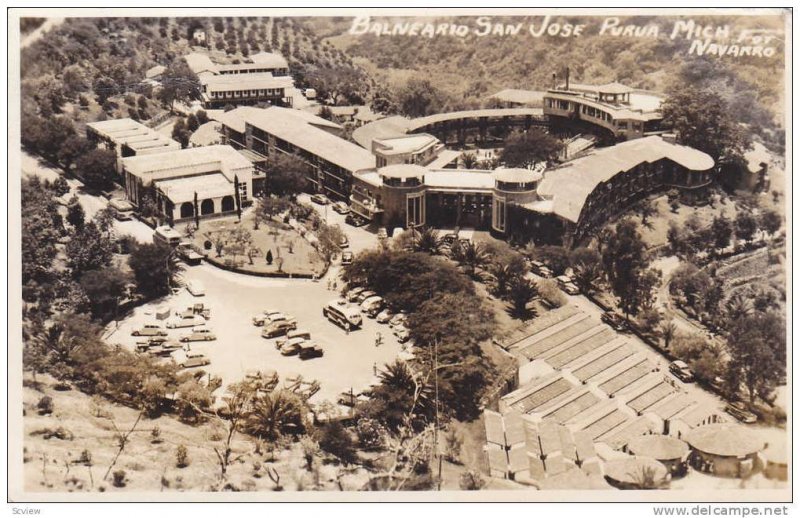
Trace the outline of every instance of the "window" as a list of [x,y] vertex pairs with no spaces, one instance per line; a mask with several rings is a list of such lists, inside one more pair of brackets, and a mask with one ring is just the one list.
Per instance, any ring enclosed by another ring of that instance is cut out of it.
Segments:
[[500,232],[505,232],[506,226],[506,198],[495,196],[493,206],[492,204],[493,212],[493,216],[492,225],[494,229]]
[[407,196],[407,212],[406,216],[407,220],[407,226],[416,226],[425,224],[425,193],[420,193]]

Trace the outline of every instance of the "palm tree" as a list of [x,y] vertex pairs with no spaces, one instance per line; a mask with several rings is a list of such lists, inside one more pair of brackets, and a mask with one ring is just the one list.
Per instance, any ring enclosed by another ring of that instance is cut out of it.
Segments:
[[649,219],[657,213],[652,203],[647,200],[642,200],[637,206],[637,210],[641,218],[641,222],[642,226],[649,229],[653,230],[653,224]]
[[302,432],[304,428],[304,413],[303,404],[299,397],[284,390],[267,393],[254,400],[252,411],[248,417],[245,429],[251,434],[272,441],[285,434]]
[[[437,231],[428,227],[424,227],[417,235],[413,237],[414,241],[414,250],[420,252],[424,252],[434,255],[438,254],[441,251],[442,243]],[[413,229],[412,232],[416,232]]]
[[496,294],[501,297],[505,295],[509,285],[515,274],[510,265],[507,263],[496,261],[490,264],[488,268],[488,272],[494,282]]
[[528,311],[527,306],[531,301],[537,297],[539,293],[537,285],[523,277],[517,276],[512,281],[509,290],[509,296],[513,304],[514,314],[521,317],[527,315]]
[[468,272],[470,276],[475,277],[476,269],[487,264],[489,258],[483,245],[477,244],[473,242],[470,242],[460,247],[461,260],[460,263],[467,267]]
[[389,397],[393,403],[393,412],[409,412],[405,417],[416,419],[424,418],[432,415],[434,406],[434,397],[433,390],[429,383],[418,374],[415,374],[407,363],[399,360],[385,366],[384,370],[379,373],[380,385],[373,393],[373,397]]
[[461,154],[462,166],[466,169],[474,169],[477,165],[477,159],[474,153],[465,152]]
[[748,315],[752,312],[753,308],[752,304],[749,299],[739,293],[732,295],[726,303],[726,310],[728,318],[731,322],[735,322]]

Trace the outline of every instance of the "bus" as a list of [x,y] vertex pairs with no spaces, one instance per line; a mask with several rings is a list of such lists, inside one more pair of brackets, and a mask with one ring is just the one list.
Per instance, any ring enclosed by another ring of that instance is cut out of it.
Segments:
[[323,308],[323,315],[332,322],[349,331],[360,327],[362,323],[362,316],[358,307],[349,306],[342,304],[343,300],[337,299],[326,304]]
[[171,247],[175,247],[179,245],[182,239],[181,234],[169,226],[162,226],[156,228],[153,235],[153,239],[154,243],[167,245]]

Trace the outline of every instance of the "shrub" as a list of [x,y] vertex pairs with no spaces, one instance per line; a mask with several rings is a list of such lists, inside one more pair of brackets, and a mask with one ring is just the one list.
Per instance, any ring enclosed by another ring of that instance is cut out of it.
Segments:
[[470,470],[461,474],[459,481],[460,489],[470,491],[479,490],[486,484],[480,473],[474,470]]
[[91,453],[88,449],[84,449],[79,457],[76,461],[78,464],[82,464],[86,466],[92,466],[92,457]]
[[161,437],[161,433],[160,429],[156,424],[151,431],[151,443],[156,444],[163,442],[163,440]]
[[52,398],[49,396],[44,396],[37,402],[38,413],[41,415],[49,415],[53,413],[54,409],[54,404]]
[[320,447],[325,451],[337,457],[346,465],[356,461],[356,455],[352,437],[341,423],[334,421],[324,426],[321,430],[321,434]]
[[205,240],[204,243],[204,249],[207,250],[211,250],[213,246],[213,243],[209,240]]
[[373,449],[380,448],[383,444],[386,431],[382,425],[376,420],[368,418],[362,418],[357,422],[356,429],[359,444],[362,448],[369,449]]
[[126,483],[126,472],[123,470],[118,470],[113,472],[112,477],[113,475],[113,483],[112,481],[113,486],[118,488],[125,487]]
[[188,451],[186,447],[182,444],[177,447],[175,455],[176,457],[176,467],[181,468],[186,468],[189,464]]

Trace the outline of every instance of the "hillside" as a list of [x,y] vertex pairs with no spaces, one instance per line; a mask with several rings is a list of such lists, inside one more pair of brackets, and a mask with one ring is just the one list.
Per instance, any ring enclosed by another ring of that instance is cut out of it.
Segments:
[[[770,59],[754,57],[699,58],[688,54],[689,42],[683,38],[670,39],[668,35],[676,19],[669,17],[622,17],[619,24],[656,24],[659,28],[659,38],[599,35],[599,20],[586,17],[553,17],[552,22],[586,23],[589,28],[579,37],[532,37],[526,33],[513,36],[478,36],[471,32],[465,37],[443,35],[432,37],[353,35],[348,33],[352,22],[343,19],[334,25],[338,33],[325,39],[351,56],[379,79],[396,86],[410,76],[424,77],[441,90],[466,100],[479,100],[501,89],[514,88],[538,90],[552,87],[552,73],[563,75],[563,68],[568,65],[574,82],[596,83],[619,81],[634,87],[665,92],[676,78],[689,79],[713,87],[729,100],[749,96],[774,117],[783,116],[783,48],[779,47],[776,56]],[[718,17],[695,18],[696,23],[730,24],[736,34],[744,28],[782,28],[779,17]],[[476,28],[476,18],[447,17],[414,20],[435,24],[443,23],[462,24]],[[542,17],[511,18],[494,16],[492,22],[535,24],[541,25]],[[393,22],[397,19],[377,18],[372,21]]]

